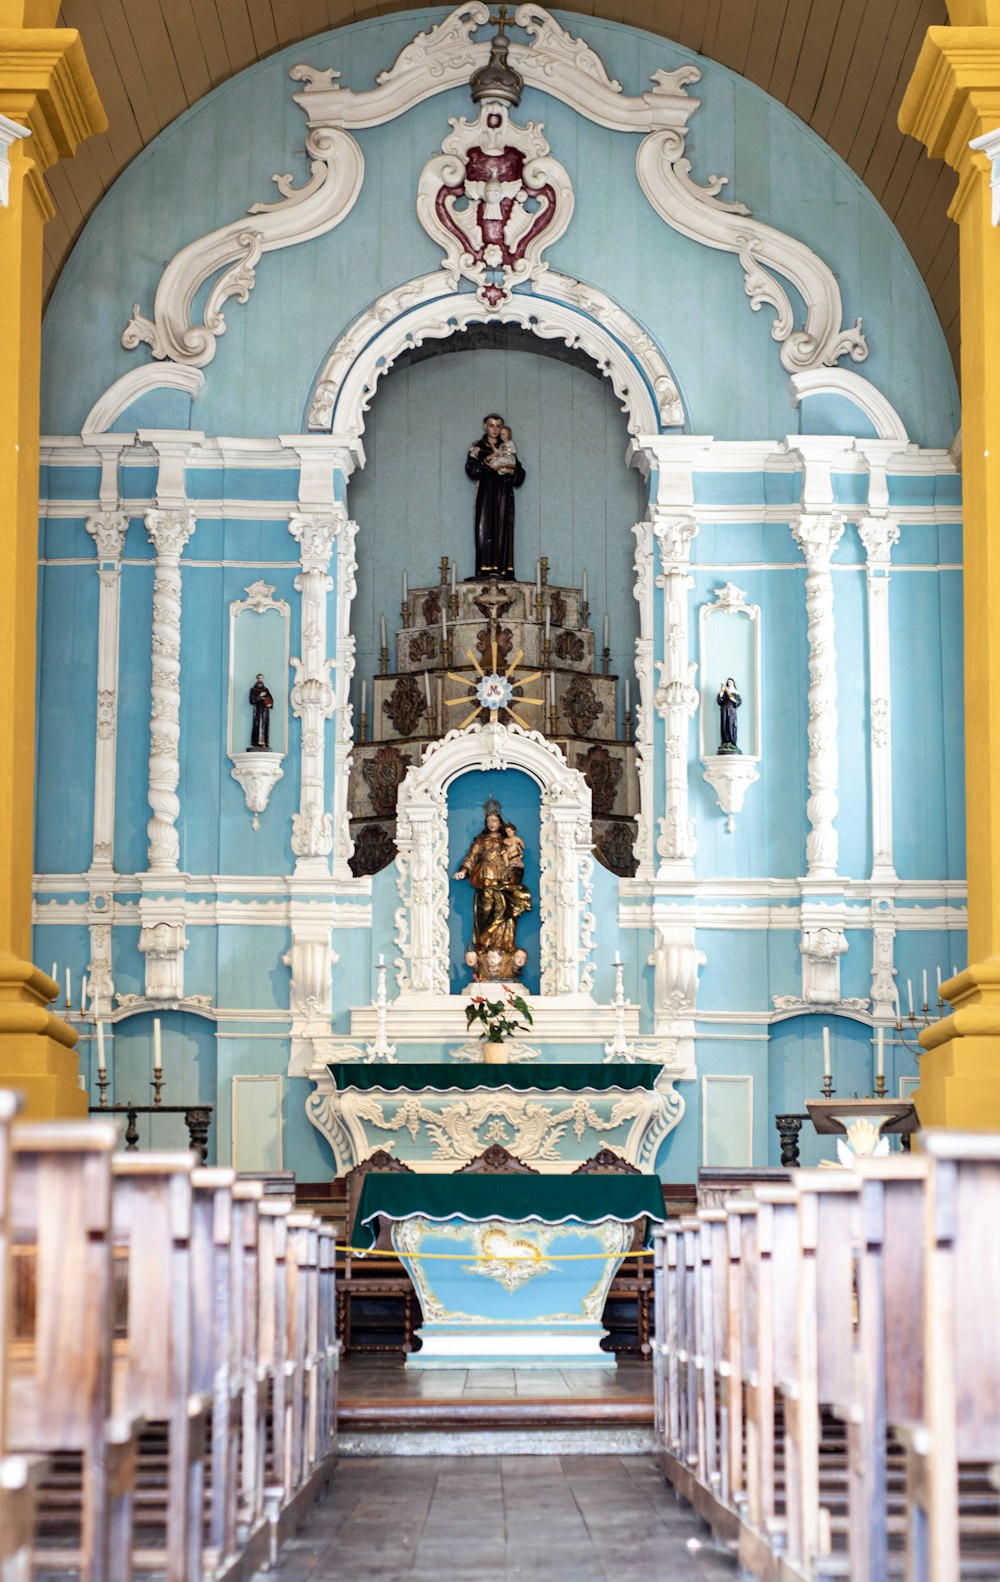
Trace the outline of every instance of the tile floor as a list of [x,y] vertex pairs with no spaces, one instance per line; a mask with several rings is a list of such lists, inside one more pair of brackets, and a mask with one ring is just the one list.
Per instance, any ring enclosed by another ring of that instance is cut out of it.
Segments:
[[269,1575],[269,1582],[448,1582],[729,1582],[739,1574],[736,1560],[714,1547],[706,1529],[663,1481],[652,1456],[545,1456],[363,1458],[339,1463],[329,1493],[298,1537],[286,1547],[280,1567]]
[[457,1398],[561,1398],[582,1400],[652,1399],[652,1364],[625,1358],[615,1367],[576,1370],[496,1368],[407,1370],[401,1357],[353,1353],[342,1360],[339,1385],[341,1402],[400,1400],[453,1400]]

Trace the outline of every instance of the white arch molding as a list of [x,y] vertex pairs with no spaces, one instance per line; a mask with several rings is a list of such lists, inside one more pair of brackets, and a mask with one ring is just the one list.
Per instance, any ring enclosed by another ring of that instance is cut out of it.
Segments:
[[398,907],[394,918],[400,1000],[449,995],[449,891],[447,793],[450,784],[467,773],[515,769],[527,774],[541,790],[540,865],[540,987],[542,996],[589,997],[594,971],[594,916],[590,910],[593,872],[590,789],[580,771],[569,766],[559,749],[536,732],[492,723],[452,732],[428,748],[421,764],[410,767],[399,789],[396,830]]
[[590,357],[599,373],[611,381],[633,438],[685,427],[684,407],[666,359],[646,330],[605,293],[595,287],[547,270],[540,283],[541,292],[515,291],[502,308],[486,308],[473,293],[452,291],[443,270],[412,280],[376,300],[348,329],[328,355],[310,396],[307,421],[309,431],[332,431],[346,443],[358,440],[379,380],[389,371],[401,355],[432,339],[445,340],[479,323],[514,323],[544,340],[558,340]]

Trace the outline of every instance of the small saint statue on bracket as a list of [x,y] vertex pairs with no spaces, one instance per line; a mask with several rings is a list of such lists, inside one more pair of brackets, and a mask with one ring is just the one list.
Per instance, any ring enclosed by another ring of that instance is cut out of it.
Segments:
[[720,688],[717,697],[717,702],[720,712],[720,743],[716,755],[733,754],[740,754],[741,750],[737,744],[737,711],[741,705],[742,699],[736,688],[735,680],[729,676]]
[[249,750],[270,752],[269,739],[269,727],[270,711],[273,706],[273,698],[264,681],[263,675],[259,672],[249,692],[249,701],[252,708],[252,721],[251,740]]
[[516,977],[527,962],[527,952],[516,944],[517,919],[532,908],[530,893],[523,883],[524,863],[524,843],[513,824],[504,821],[499,803],[490,796],[484,805],[484,828],[473,840],[468,852],[453,877],[457,880],[468,878],[473,890],[473,942],[465,955],[466,964],[475,969],[477,977],[483,981],[498,981]]
[[526,476],[509,428],[500,414],[491,412],[483,419],[483,434],[468,450],[465,467],[467,476],[477,483],[475,502],[475,577],[467,580],[514,576],[514,490],[522,485]]

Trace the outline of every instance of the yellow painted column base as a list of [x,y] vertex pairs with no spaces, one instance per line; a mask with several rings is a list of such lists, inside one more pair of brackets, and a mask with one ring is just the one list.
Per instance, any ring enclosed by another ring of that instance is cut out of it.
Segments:
[[921,1032],[920,1042],[925,1052],[920,1059],[920,1086],[912,1095],[922,1128],[947,1127],[982,1132],[1000,1131],[1000,960],[974,964],[942,984],[941,995],[952,1007],[952,1013]]
[[48,1008],[59,988],[50,977],[35,966],[8,955],[0,958],[0,1086],[20,1092],[25,1100],[21,1118],[42,1119],[61,1117],[81,1118],[87,1115],[88,1097],[78,1085],[77,1032]]

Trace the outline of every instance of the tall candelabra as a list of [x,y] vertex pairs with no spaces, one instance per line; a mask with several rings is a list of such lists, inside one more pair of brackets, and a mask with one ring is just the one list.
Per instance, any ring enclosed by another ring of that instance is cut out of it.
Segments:
[[615,1015],[615,1031],[612,1040],[605,1042],[605,1063],[620,1061],[628,1063],[646,1060],[664,1061],[663,1051],[655,1046],[636,1043],[628,1039],[625,1027],[625,1015],[630,1003],[624,995],[624,964],[618,960],[614,961],[615,980],[615,995],[613,1003]]
[[[946,1012],[946,1002],[938,995],[936,1006],[936,1017],[925,999],[918,1013],[912,1008],[912,1001],[904,1024],[900,1007],[897,1000],[897,1011],[896,1030],[901,1042],[910,1052],[919,1057],[925,1052],[919,1042],[919,1033],[941,1018]],[[913,1040],[912,1044],[904,1031],[904,1025],[908,1026]],[[950,1014],[950,1006],[946,1013]]]
[[386,965],[380,956],[376,969],[376,995],[373,1003],[376,1011],[376,1029],[375,1040],[364,1045],[367,1058],[372,1063],[379,1061],[395,1062],[396,1046],[388,1042],[387,1027],[387,1017],[388,1003],[386,991]]

